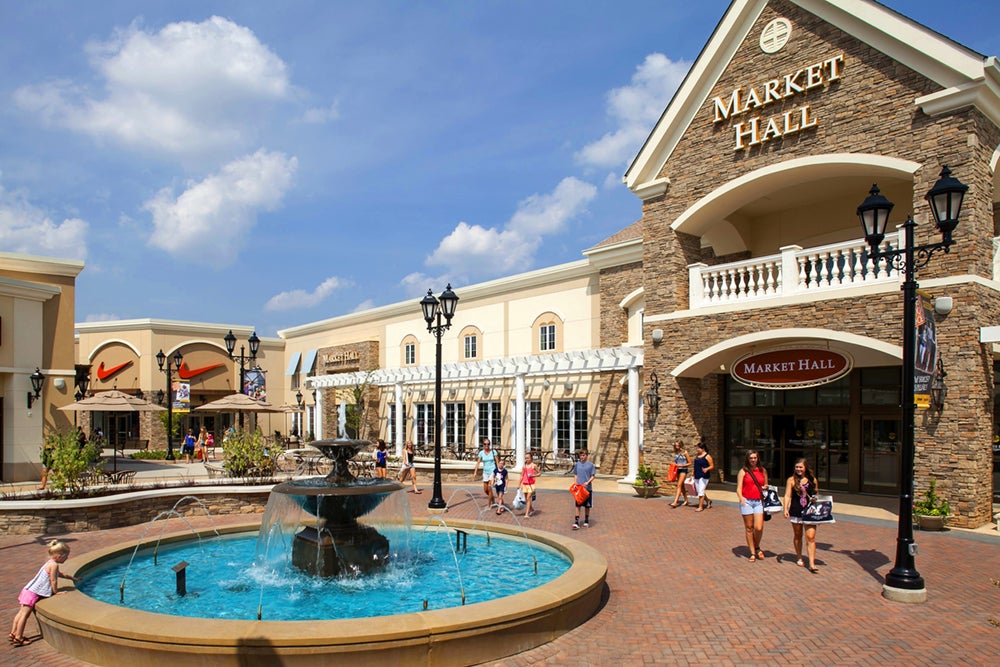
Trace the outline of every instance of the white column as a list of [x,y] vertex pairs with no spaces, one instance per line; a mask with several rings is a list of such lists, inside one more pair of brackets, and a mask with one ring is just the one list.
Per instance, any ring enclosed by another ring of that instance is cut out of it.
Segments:
[[639,463],[639,445],[642,426],[640,418],[640,398],[639,369],[636,365],[628,368],[628,475],[623,481],[631,483],[636,479]]
[[314,416],[315,422],[314,435],[316,440],[323,440],[323,411],[322,407],[323,393],[323,389],[317,388],[316,393],[315,412]]
[[394,398],[395,422],[396,428],[393,435],[395,443],[395,455],[401,458],[403,451],[405,428],[403,412],[404,411],[403,394],[403,386],[401,382],[397,382],[394,386]]
[[526,412],[525,389],[525,375],[523,373],[515,375],[515,469],[523,469],[526,446]]

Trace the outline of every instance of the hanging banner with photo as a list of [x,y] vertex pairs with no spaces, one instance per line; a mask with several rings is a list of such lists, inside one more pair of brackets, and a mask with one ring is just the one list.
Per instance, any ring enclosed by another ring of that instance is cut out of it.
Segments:
[[259,401],[266,400],[266,383],[265,372],[258,368],[245,371],[243,393]]
[[174,381],[172,384],[173,403],[172,408],[173,412],[190,412],[190,383],[182,381]]
[[930,409],[931,399],[931,389],[937,367],[938,351],[932,297],[922,290],[918,290],[917,295],[916,313],[914,385],[914,400],[917,407],[923,409]]

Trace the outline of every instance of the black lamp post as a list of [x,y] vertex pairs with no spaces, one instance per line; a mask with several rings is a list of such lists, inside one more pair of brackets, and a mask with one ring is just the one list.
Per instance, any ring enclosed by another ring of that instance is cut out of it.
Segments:
[[183,358],[179,350],[174,353],[172,360],[167,358],[161,348],[156,356],[156,360],[160,371],[166,373],[166,395],[168,416],[167,433],[167,439],[168,449],[166,460],[172,461],[175,460],[173,449],[173,433],[172,408],[173,404],[172,383],[172,374],[174,370],[179,370],[182,364]]
[[[230,360],[238,360],[240,372],[239,375],[239,392],[244,394],[244,389],[246,365],[248,361],[252,364],[256,361],[257,353],[259,349],[260,340],[254,330],[247,341],[249,345],[250,357],[245,356],[245,348],[241,343],[239,357],[234,357],[233,353],[235,349],[236,338],[231,329],[224,338],[228,356]],[[241,431],[244,424],[242,410],[239,414],[239,424]]]
[[435,439],[433,495],[428,505],[430,509],[445,509],[447,505],[443,498],[441,475],[441,439],[442,347],[441,341],[445,330],[450,328],[459,298],[452,290],[450,282],[439,298],[435,298],[430,289],[420,303],[428,332],[434,333],[436,340],[436,356],[434,422],[434,435]]
[[926,196],[943,241],[914,247],[914,220],[908,215],[904,225],[904,246],[900,248],[883,250],[879,247],[885,237],[886,224],[893,204],[880,194],[877,185],[873,185],[869,196],[857,209],[874,266],[883,261],[905,274],[902,289],[904,297],[901,420],[902,425],[900,494],[897,543],[894,566],[886,576],[883,591],[884,597],[901,601],[922,602],[927,598],[924,581],[915,568],[916,545],[913,540],[912,502],[914,478],[914,446],[915,434],[914,371],[916,351],[916,314],[918,285],[915,279],[915,270],[926,265],[933,254],[941,249],[947,254],[952,244],[952,233],[957,225],[963,198],[968,187],[951,177],[950,170],[945,165],[938,180]]

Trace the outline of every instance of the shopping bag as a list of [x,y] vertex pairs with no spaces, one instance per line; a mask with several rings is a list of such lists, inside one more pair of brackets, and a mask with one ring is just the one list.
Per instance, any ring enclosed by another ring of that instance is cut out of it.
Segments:
[[524,508],[526,504],[526,500],[523,492],[519,487],[512,503],[512,508],[519,510]]
[[584,485],[574,483],[570,487],[570,491],[574,497],[575,501],[578,506],[583,505],[589,497],[590,493]]
[[832,496],[815,496],[802,512],[802,522],[807,524],[830,523],[836,523],[832,513]]
[[762,504],[764,513],[779,513],[784,511],[783,505],[778,494],[777,487],[769,485],[763,489],[763,497]]
[[697,495],[697,489],[695,481],[693,477],[689,476],[685,478],[684,485],[685,491],[690,495]]
[[676,463],[671,462],[668,467],[668,471],[666,479],[669,482],[676,482],[678,477],[678,467]]

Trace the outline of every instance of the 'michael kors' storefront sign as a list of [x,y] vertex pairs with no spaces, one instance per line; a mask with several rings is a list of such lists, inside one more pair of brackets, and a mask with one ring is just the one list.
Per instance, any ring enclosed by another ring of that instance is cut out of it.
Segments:
[[[768,105],[826,85],[841,78],[844,55],[838,55],[810,65],[782,77],[769,80],[760,86],[747,88],[735,88],[728,98],[714,97],[714,124],[737,117]],[[807,104],[766,119],[759,117],[743,120],[732,126],[735,132],[735,151],[761,144],[774,139],[798,133],[818,125],[818,121],[811,115],[811,107]]]
[[789,389],[809,387],[832,382],[848,374],[853,366],[853,359],[845,353],[825,348],[786,347],[752,353],[741,358],[731,367],[731,374],[734,379],[743,384],[754,387],[773,389]]

